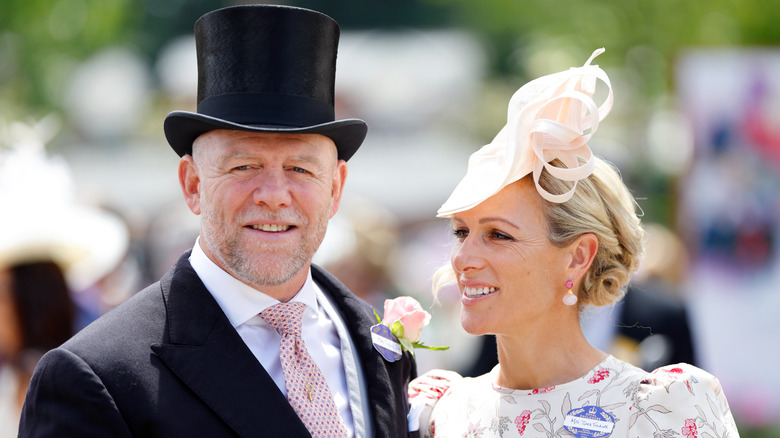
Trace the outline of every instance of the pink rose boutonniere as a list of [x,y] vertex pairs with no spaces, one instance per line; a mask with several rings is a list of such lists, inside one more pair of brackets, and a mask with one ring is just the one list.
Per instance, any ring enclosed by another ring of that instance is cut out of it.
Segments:
[[403,296],[393,299],[386,299],[384,305],[384,318],[380,318],[378,314],[375,312],[379,324],[372,329],[372,332],[378,333],[381,330],[375,330],[381,325],[387,327],[392,335],[392,341],[399,343],[402,351],[408,351],[413,355],[413,348],[422,348],[432,350],[445,350],[450,347],[435,347],[424,345],[420,340],[423,327],[429,324],[431,316],[428,312],[424,310],[418,301],[413,298],[407,296]]

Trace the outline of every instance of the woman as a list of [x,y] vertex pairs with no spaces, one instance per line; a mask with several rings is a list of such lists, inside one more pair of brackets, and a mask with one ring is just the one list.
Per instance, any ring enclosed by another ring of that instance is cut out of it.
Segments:
[[[607,74],[590,63],[600,48],[584,66],[539,78],[522,87],[510,100],[507,124],[494,140],[471,157],[467,174],[439,211],[439,217],[451,217],[455,239],[450,265],[436,275],[438,287],[454,279],[461,293],[461,323],[469,334],[496,334],[499,364],[489,373],[476,378],[460,378],[449,373],[433,372],[413,382],[409,389],[414,412],[423,411],[420,423],[424,436],[463,437],[563,436],[602,437],[698,436],[706,432],[713,436],[739,436],[718,379],[686,363],[662,368],[649,373],[598,350],[586,341],[579,324],[580,305],[609,305],[620,299],[641,255],[643,232],[635,211],[635,202],[614,167],[592,155],[587,142],[611,108],[612,92]],[[609,89],[604,103],[598,108],[592,99],[598,79]]]
[[46,351],[61,344],[73,334],[74,318],[74,308],[63,272],[55,262],[43,260],[39,261],[22,262],[8,267],[0,267],[0,438],[17,436],[19,417],[29,381],[33,370],[39,359]]
[[13,122],[13,128],[0,137],[0,143],[9,143],[11,148],[0,148],[0,201],[3,210],[0,216],[0,438],[17,437],[21,410],[32,372],[41,356],[48,350],[58,346],[73,335],[77,314],[72,292],[80,292],[104,279],[117,265],[127,250],[128,232],[123,222],[103,210],[77,203],[70,169],[60,157],[47,157],[43,139],[52,137],[50,119],[45,119],[34,126]]

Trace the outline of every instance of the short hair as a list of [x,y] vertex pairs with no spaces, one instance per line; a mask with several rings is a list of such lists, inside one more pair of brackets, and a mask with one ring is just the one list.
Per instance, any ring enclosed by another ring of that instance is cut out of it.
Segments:
[[[547,227],[548,242],[558,247],[565,247],[581,236],[590,233],[596,236],[598,243],[598,250],[590,267],[584,276],[578,292],[580,304],[602,306],[614,303],[623,297],[632,273],[637,269],[643,250],[644,232],[636,210],[638,206],[614,165],[594,156],[595,164],[593,173],[588,177],[579,181],[572,197],[564,202],[558,203],[542,200],[542,207]],[[560,180],[543,170],[539,181],[539,185],[553,195],[568,192],[572,183]],[[435,294],[444,286],[454,281],[452,266],[448,264],[437,271],[433,279]],[[564,167],[560,161],[555,160],[549,164],[558,167]],[[523,178],[533,178],[529,174]]]

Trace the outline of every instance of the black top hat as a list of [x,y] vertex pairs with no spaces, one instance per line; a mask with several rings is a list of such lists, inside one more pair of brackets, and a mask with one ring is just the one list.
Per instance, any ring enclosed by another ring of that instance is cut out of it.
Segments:
[[285,133],[313,133],[325,135],[334,141],[340,159],[348,160],[357,150],[365,138],[367,127],[364,121],[357,119],[335,120],[334,95],[336,60],[339,32],[338,24],[328,16],[308,9],[270,5],[249,5],[223,8],[203,15],[195,24],[198,70],[197,112],[173,111],[165,118],[164,131],[169,144],[181,156],[191,153],[193,141],[201,134],[216,129]]

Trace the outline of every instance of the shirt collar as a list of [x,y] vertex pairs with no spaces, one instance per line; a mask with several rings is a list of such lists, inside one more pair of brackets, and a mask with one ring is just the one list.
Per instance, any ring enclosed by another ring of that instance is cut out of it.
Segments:
[[[279,303],[280,301],[240,281],[215,264],[205,253],[201,248],[198,237],[193,247],[189,260],[193,268],[205,286],[220,306],[234,328],[246,322],[267,308]],[[290,301],[302,302],[308,308],[316,312],[318,310],[316,292],[317,287],[312,278],[310,268],[308,268],[307,278],[302,288]]]

